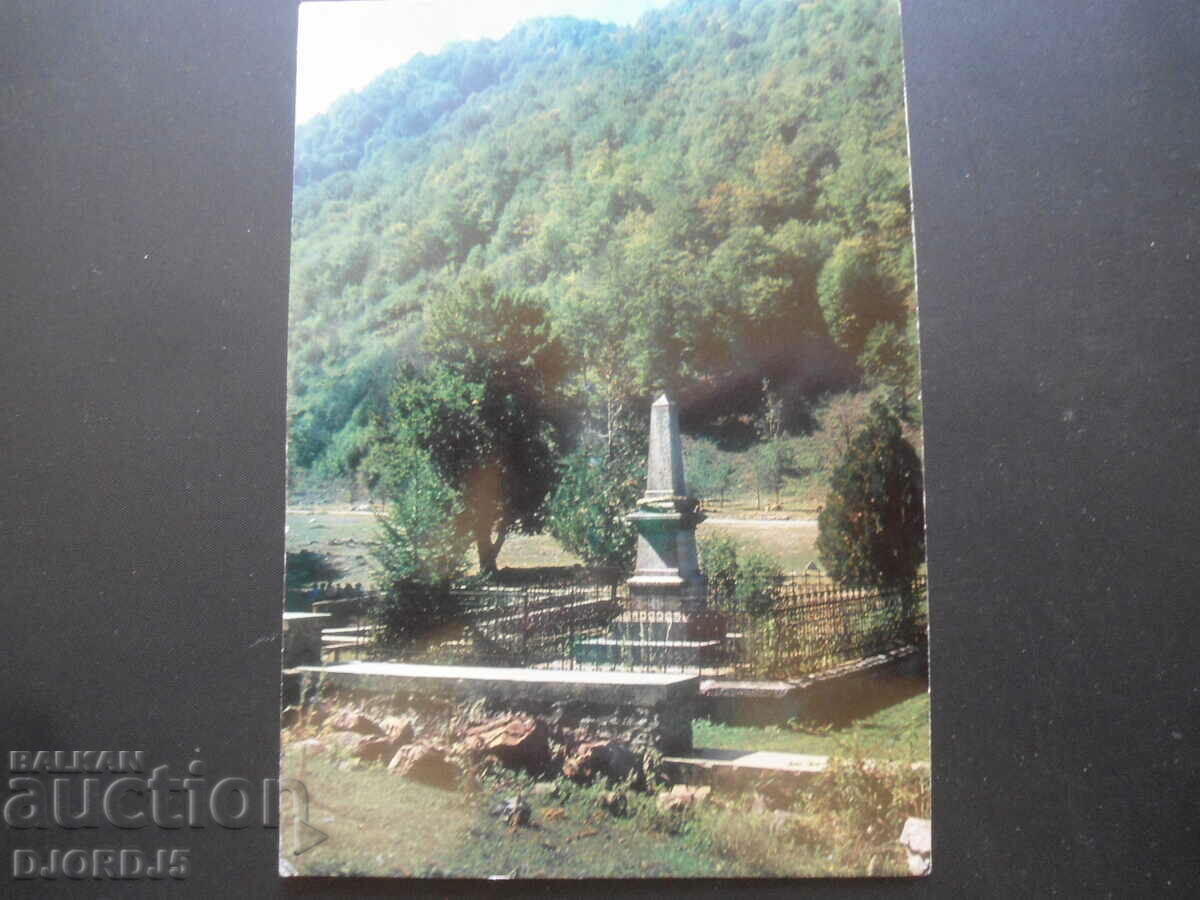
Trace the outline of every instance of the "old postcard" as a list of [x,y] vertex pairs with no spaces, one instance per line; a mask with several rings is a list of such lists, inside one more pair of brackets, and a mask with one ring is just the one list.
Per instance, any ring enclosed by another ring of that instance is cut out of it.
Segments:
[[301,4],[290,293],[287,584],[283,670],[281,872],[291,875],[488,878],[898,876],[930,871],[930,781],[920,372],[899,13],[895,0],[546,0],[519,3],[410,1]]

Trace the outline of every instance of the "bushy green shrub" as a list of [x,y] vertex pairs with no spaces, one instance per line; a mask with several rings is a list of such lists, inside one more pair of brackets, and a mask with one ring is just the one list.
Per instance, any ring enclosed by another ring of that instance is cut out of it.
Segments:
[[603,447],[582,446],[566,457],[558,487],[548,503],[547,529],[564,548],[582,558],[589,567],[611,569],[623,572],[632,571],[636,546],[636,531],[626,517],[634,508],[642,488],[641,470],[630,454],[606,453]]
[[769,556],[757,551],[744,552],[735,541],[729,538],[717,536],[702,539],[699,544],[701,567],[707,578],[710,600],[716,605],[743,610],[755,617],[765,617],[774,607],[783,573],[778,564]]
[[755,617],[765,616],[771,612],[778,596],[778,589],[783,573],[777,563],[769,557],[759,552],[750,552],[738,560],[736,585],[734,596],[737,605]]
[[384,644],[405,644],[425,636],[453,619],[459,613],[451,594],[452,585],[465,574],[469,537],[455,526],[462,500],[440,478],[432,463],[415,447],[405,454],[392,454],[386,480],[390,502],[387,513],[379,519],[380,536],[374,554],[378,566],[377,577],[379,596],[372,608],[372,617],[381,630]]
[[701,567],[707,579],[709,599],[719,604],[727,605],[733,602],[738,573],[737,544],[731,538],[720,536],[713,536],[700,539],[698,545]]
[[831,479],[831,489],[819,519],[818,551],[825,569],[842,584],[875,587],[886,590],[906,590],[911,586],[925,557],[922,466],[914,447],[903,437],[898,419],[881,401],[874,401],[867,423],[855,436]]

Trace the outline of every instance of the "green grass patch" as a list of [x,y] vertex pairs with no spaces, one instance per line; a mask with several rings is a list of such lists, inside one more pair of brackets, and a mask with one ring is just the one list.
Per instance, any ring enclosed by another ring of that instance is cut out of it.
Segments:
[[701,748],[783,752],[832,756],[842,758],[860,758],[909,762],[929,760],[929,694],[923,693],[839,729],[777,726],[767,727],[731,726],[700,719],[693,721],[693,744]]

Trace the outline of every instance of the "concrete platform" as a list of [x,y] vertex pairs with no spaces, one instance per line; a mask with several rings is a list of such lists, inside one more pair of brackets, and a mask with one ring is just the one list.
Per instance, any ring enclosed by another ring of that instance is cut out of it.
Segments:
[[[792,778],[802,782],[818,777],[829,769],[830,756],[778,752],[696,748],[690,754],[664,757],[662,761],[671,777],[685,783],[714,783],[727,787],[742,787],[751,786],[765,778]],[[900,763],[866,759],[865,765],[882,769],[922,771],[929,772],[929,762]]]
[[485,697],[498,700],[580,701],[647,708],[692,706],[699,694],[699,676],[681,674],[430,665],[375,662],[352,662],[338,665],[301,667],[301,671],[334,689],[393,695],[402,692],[437,694],[462,698]]
[[690,757],[666,757],[663,762],[680,766],[705,769],[750,769],[761,771],[796,774],[821,774],[828,768],[829,757],[822,755],[797,754],[769,751],[751,751],[701,748],[694,750]]

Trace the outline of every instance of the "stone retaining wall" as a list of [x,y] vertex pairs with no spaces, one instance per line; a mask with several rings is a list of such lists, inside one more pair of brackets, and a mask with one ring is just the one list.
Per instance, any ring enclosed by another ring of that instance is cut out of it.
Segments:
[[304,701],[310,703],[329,701],[356,705],[385,715],[404,716],[445,723],[447,735],[471,722],[506,713],[527,714],[545,723],[553,743],[570,747],[589,741],[606,740],[618,741],[637,753],[680,754],[692,752],[691,720],[698,713],[699,677],[692,676],[630,673],[585,672],[373,663],[350,663],[339,666],[302,668]]

